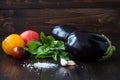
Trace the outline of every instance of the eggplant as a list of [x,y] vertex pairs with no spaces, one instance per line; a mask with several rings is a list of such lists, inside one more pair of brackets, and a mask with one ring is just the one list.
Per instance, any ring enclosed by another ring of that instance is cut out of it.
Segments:
[[83,60],[88,61],[95,60],[93,61],[100,60],[105,60],[111,57],[113,52],[114,50],[115,52],[115,46],[112,45],[111,42],[105,35],[101,34],[94,33],[88,32],[78,31],[74,31],[76,32],[73,32],[68,36],[66,41],[65,43],[66,49],[69,53],[70,60],[71,59],[75,61],[78,61]]
[[78,29],[74,26],[70,25],[58,25],[54,26],[54,27],[51,32],[55,39],[56,39],[60,40],[65,41],[69,34],[77,30]]

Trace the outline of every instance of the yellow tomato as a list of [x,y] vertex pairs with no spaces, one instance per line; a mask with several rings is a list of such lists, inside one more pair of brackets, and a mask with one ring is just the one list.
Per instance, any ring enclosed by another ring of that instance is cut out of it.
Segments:
[[21,35],[16,34],[12,34],[10,35],[3,40],[2,43],[2,48],[5,53],[9,55],[12,55],[14,47],[15,48],[16,47],[20,47],[24,48],[25,47],[25,43],[24,40],[19,36]]

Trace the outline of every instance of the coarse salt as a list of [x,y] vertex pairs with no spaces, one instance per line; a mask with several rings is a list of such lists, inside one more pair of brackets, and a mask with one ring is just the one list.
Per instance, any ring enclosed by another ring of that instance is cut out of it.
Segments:
[[33,64],[34,67],[39,69],[40,68],[52,68],[57,66],[57,64],[49,63],[42,63],[38,62]]
[[53,68],[58,66],[58,64],[51,63],[45,62],[43,63],[39,62],[35,62],[37,63],[33,63],[25,64],[27,63],[23,64],[23,67],[25,67],[30,70],[35,69],[39,69],[37,70],[44,68],[48,69],[49,68]]

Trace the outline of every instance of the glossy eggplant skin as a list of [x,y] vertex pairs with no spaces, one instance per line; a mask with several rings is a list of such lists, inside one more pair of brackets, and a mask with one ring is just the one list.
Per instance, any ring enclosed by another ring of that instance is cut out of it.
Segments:
[[65,41],[69,34],[77,30],[78,29],[74,26],[68,25],[58,25],[54,26],[54,27],[51,32],[52,34],[55,38],[56,39],[60,40]]
[[102,57],[107,50],[109,45],[106,39],[101,35],[100,34],[87,32],[76,31],[72,33],[67,37],[66,43],[65,47],[66,45],[66,49],[69,53],[69,57],[74,60],[76,61],[83,60],[89,61],[94,60],[94,61],[102,58]]

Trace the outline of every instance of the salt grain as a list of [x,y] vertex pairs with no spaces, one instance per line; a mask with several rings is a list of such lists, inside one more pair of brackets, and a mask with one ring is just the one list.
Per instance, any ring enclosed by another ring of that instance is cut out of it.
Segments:
[[39,69],[42,68],[52,68],[58,66],[56,64],[50,63],[42,63],[38,62],[33,64],[34,67]]
[[37,62],[35,63],[28,63],[30,64],[25,63],[24,62],[23,67],[25,67],[31,71],[33,69],[37,69],[38,70],[43,68],[48,69],[49,68],[53,68],[58,66],[58,64],[50,63],[46,62],[42,63],[41,62]]

